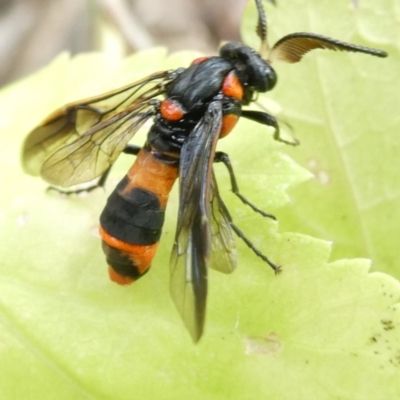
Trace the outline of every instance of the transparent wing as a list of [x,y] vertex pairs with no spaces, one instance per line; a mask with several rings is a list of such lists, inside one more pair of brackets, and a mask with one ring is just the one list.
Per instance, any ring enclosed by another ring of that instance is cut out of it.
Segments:
[[301,60],[304,55],[310,51],[316,49],[323,49],[365,53],[375,56],[382,57],[386,57],[387,53],[383,51],[367,47],[351,44],[317,34],[302,32],[287,35],[282,38],[273,46],[268,58],[268,60],[272,63],[276,61],[284,61],[290,63],[295,63]]
[[232,220],[230,215],[225,205],[220,197],[214,172],[213,170],[212,175],[210,191],[211,205],[211,229],[212,239],[210,259],[210,267],[220,272],[226,273],[230,273],[234,271],[237,265],[237,252],[231,224]]
[[71,143],[64,146],[57,150],[46,159],[41,168],[40,175],[48,182],[54,185],[66,187],[90,181],[104,173],[107,169],[117,158],[124,149],[129,141],[144,123],[147,120],[154,114],[154,110],[149,108],[149,104],[145,104],[138,106],[136,105],[96,125],[91,129]]
[[24,143],[22,154],[22,159],[24,170],[31,175],[41,175],[44,179],[53,184],[63,186],[69,186],[91,180],[100,175],[114,162],[127,143],[148,118],[152,115],[150,100],[165,92],[165,86],[173,77],[172,71],[163,71],[149,76],[135,83],[102,95],[66,105],[52,114],[40,125],[29,134]]
[[174,246],[172,252],[170,265],[171,269],[170,291],[176,306],[186,326],[195,342],[199,340],[203,331],[205,315],[207,291],[207,270],[211,247],[211,224],[210,185],[212,174],[212,165],[214,157],[216,144],[220,134],[222,115],[222,108],[220,102],[213,102],[209,107],[205,115],[190,134],[188,139],[182,148],[180,160],[180,189],[178,221]]

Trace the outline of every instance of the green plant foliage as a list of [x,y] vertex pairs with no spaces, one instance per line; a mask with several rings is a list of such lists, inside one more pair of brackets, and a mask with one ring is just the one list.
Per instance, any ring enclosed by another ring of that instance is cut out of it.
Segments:
[[[400,30],[398,22],[400,3],[388,0],[377,3],[373,0],[334,2],[327,0],[303,1],[279,1],[277,7],[268,7],[269,34],[271,44],[286,34],[298,31],[315,32],[346,41],[386,50],[390,54],[386,60],[358,54],[344,53],[317,50],[304,57],[301,63],[291,65],[275,64],[280,80],[270,97],[279,101],[283,110],[282,117],[293,126],[294,134],[301,142],[301,146],[285,151],[294,159],[314,174],[316,178],[290,191],[291,204],[278,214],[282,229],[305,233],[334,242],[332,259],[347,257],[365,257],[373,260],[372,269],[387,272],[400,279],[400,269],[398,265],[398,247],[400,211],[400,176],[398,172],[400,144],[400,115],[398,111],[400,72],[398,66],[400,61],[399,44]],[[257,43],[251,31],[248,18],[246,27],[248,36],[254,45]],[[248,14],[254,13],[254,9],[249,7]]]
[[[87,54],[71,59],[63,54],[45,69],[0,92],[0,184],[3,189],[0,199],[0,395],[5,399],[183,399],[387,399],[399,398],[400,338],[399,283],[388,275],[369,272],[370,262],[364,259],[330,261],[331,245],[327,242],[297,233],[287,233],[285,226],[296,225],[299,215],[287,211],[288,189],[295,208],[299,204],[309,227],[317,226],[342,206],[347,214],[348,190],[355,194],[349,183],[323,185],[320,178],[313,181],[344,200],[333,208],[328,196],[316,197],[309,183],[301,183],[310,176],[286,155],[289,147],[272,141],[272,133],[254,123],[241,121],[233,133],[220,143],[220,149],[230,152],[242,192],[258,205],[284,219],[281,225],[253,213],[230,193],[227,172],[218,164],[216,168],[221,193],[238,225],[273,260],[282,266],[283,272],[277,276],[238,240],[239,269],[229,276],[211,271],[206,333],[198,345],[193,345],[169,297],[168,286],[169,273],[168,262],[176,223],[177,193],[172,194],[161,243],[151,271],[131,287],[120,287],[109,282],[97,232],[99,216],[108,194],[133,162],[130,157],[121,156],[112,172],[105,191],[100,189],[88,194],[67,196],[46,190],[46,183],[23,174],[19,164],[20,147],[26,133],[50,112],[68,101],[97,94],[142,77],[151,72],[188,64],[194,54],[180,53],[167,57],[164,49],[155,49],[131,56],[122,62],[108,59],[101,54]],[[388,115],[381,103],[388,96],[394,104],[394,89],[388,86],[375,102],[367,98],[374,85],[351,87],[357,75],[346,81],[346,70],[372,75],[383,83],[385,77],[376,72],[385,68],[385,62],[361,56],[323,53],[310,55],[305,63],[279,69],[282,85],[275,96],[285,111],[285,116],[295,127],[295,134],[316,160],[316,165],[324,173],[329,160],[328,140],[337,157],[338,146],[331,138],[319,143],[325,130],[331,132],[341,122],[337,140],[352,139],[344,133],[351,132],[366,147],[379,124],[377,108]],[[325,8],[296,0],[291,13],[282,2],[271,17],[271,34],[293,31],[296,23],[308,23],[311,19],[343,21],[352,10],[342,4],[327,3]],[[362,0],[356,19],[361,27],[373,18],[364,11]],[[386,138],[387,156],[382,153],[378,167],[382,168],[393,152]],[[325,80],[342,94],[341,100],[326,92]],[[377,157],[380,140],[364,151]],[[296,82],[293,75],[299,67],[306,78]],[[362,118],[372,119],[373,125],[366,131]],[[322,32],[337,36],[346,30],[339,24],[336,32]],[[305,204],[313,205],[313,215],[306,214]],[[378,19],[382,10],[366,9]],[[361,34],[342,39],[361,41]],[[143,144],[145,131],[134,140]],[[317,91],[319,101],[310,105]],[[326,153],[315,152],[318,144]],[[353,124],[361,126],[359,130],[349,129]]]

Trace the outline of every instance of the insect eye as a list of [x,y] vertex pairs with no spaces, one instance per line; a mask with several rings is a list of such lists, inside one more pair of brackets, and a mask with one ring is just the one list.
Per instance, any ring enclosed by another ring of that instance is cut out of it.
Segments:
[[265,90],[270,90],[274,88],[277,82],[277,75],[273,68],[269,66],[266,68],[265,75],[266,85],[267,89]]
[[265,92],[273,89],[277,82],[277,75],[273,68],[264,60],[260,59],[261,62],[251,64],[250,67],[251,68],[250,81],[249,80],[250,85],[254,87],[256,91],[261,92]]

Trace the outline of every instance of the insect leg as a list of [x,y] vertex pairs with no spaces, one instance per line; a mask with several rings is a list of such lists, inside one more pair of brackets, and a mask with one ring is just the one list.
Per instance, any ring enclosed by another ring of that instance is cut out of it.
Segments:
[[274,270],[277,275],[281,270],[280,266],[279,266],[275,264],[266,256],[259,250],[255,247],[253,243],[249,240],[239,228],[231,221],[230,224],[236,235],[245,242],[246,245],[259,257],[264,261]]
[[[110,172],[112,165],[110,165],[106,170],[100,177],[97,182],[93,183],[78,185],[75,188],[69,189],[60,188],[55,186],[49,186],[47,190],[52,191],[52,190],[68,195],[73,194],[77,194],[85,192],[90,192],[97,188],[103,188]],[[141,147],[134,145],[128,144],[122,152],[126,154],[137,155],[141,149]]]
[[293,139],[293,141],[288,141],[282,138],[281,139],[279,125],[275,117],[265,112],[250,110],[243,110],[241,116],[243,117],[259,123],[265,125],[275,128],[274,139],[276,140],[289,145],[295,146],[299,144],[299,142],[297,139]]
[[142,147],[130,144],[129,144],[124,148],[123,153],[131,155],[138,155],[138,154]]
[[281,271],[280,267],[274,263],[257,248],[254,245],[245,235],[233,222],[233,220],[227,208],[219,196],[218,192],[216,192],[218,204],[219,209],[220,209],[229,225],[238,237],[245,242],[245,243],[253,252],[270,266],[274,270],[276,274]]
[[100,177],[97,182],[93,183],[85,183],[77,185],[75,185],[70,188],[63,188],[55,186],[50,185],[47,189],[47,191],[54,191],[67,195],[86,193],[90,192],[99,187],[103,188],[106,180],[111,169],[111,166],[106,169],[106,170]]
[[[90,191],[98,187],[99,187],[103,188],[108,177],[110,171],[112,167],[112,165],[110,165],[107,169],[101,176],[97,183],[87,189],[81,190],[84,191]],[[133,155],[137,155],[141,149],[141,147],[139,146],[128,144],[124,149],[122,152],[126,154]]]
[[[218,191],[215,179],[214,182],[213,191],[215,196],[214,200],[216,200],[218,204],[217,209],[218,207],[219,212],[223,218],[229,225],[238,237],[245,242],[246,245],[259,257],[265,262],[274,270],[276,274],[280,272],[280,267],[275,264],[257,248],[254,245],[245,235],[233,222],[232,216],[230,214],[226,206],[220,197]],[[220,158],[224,158],[224,155],[229,160],[228,156],[224,153],[216,152],[216,156]]]
[[[97,183],[91,186],[87,189],[83,189],[82,191],[90,191],[98,187],[99,187],[103,188],[107,179],[112,166],[111,164],[107,169],[101,176]],[[141,147],[139,146],[129,144],[128,143],[122,152],[126,154],[133,155],[137,155],[141,149]]]
[[230,161],[228,154],[219,151],[215,153],[214,162],[222,162],[226,167],[229,173],[231,182],[231,189],[234,194],[245,204],[249,206],[256,212],[266,217],[276,220],[276,217],[271,214],[265,212],[257,207],[253,204],[245,197],[240,193],[231,162]]

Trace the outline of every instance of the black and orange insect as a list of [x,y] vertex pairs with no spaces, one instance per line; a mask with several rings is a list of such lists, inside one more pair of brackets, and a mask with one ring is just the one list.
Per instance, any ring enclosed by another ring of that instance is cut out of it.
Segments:
[[[278,267],[259,251],[235,225],[219,193],[212,163],[223,162],[230,174],[232,190],[242,201],[264,216],[272,217],[249,202],[239,191],[228,154],[216,151],[217,140],[230,133],[240,116],[274,128],[276,140],[282,141],[277,120],[266,112],[241,109],[255,100],[255,94],[272,90],[278,79],[271,65],[276,61],[297,62],[312,49],[326,49],[365,53],[380,57],[387,57],[385,52],[340,41],[312,33],[294,33],[281,38],[272,48],[268,47],[266,18],[260,0],[255,0],[258,11],[257,33],[261,40],[261,52],[240,43],[231,42],[222,46],[218,56],[206,57],[193,61],[189,67],[155,73],[127,86],[99,96],[69,104],[53,113],[26,137],[23,149],[23,165],[27,173],[40,176],[52,185],[67,187],[90,181],[99,177],[102,185],[111,166],[121,153],[137,155],[132,167],[110,196],[100,218],[100,232],[111,279],[120,284],[129,284],[144,275],[150,267],[160,238],[169,193],[175,181],[179,178],[179,209],[175,240],[170,263],[171,271],[170,289],[172,297],[194,341],[198,341],[203,333],[207,294],[207,272],[209,267],[228,274],[236,268],[236,262],[233,232],[244,241],[250,248],[276,271]],[[153,122],[143,148],[131,145],[129,141],[144,123],[152,118]]]

